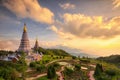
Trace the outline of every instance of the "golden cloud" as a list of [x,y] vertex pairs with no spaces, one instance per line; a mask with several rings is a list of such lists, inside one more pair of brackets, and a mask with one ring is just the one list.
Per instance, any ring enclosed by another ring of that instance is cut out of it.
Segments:
[[0,50],[17,50],[19,45],[19,41],[17,40],[0,40]]
[[64,9],[75,9],[76,6],[73,4],[69,3],[65,3],[63,4],[59,4],[60,7]]
[[3,6],[4,6],[19,17],[22,18],[29,18],[35,21],[49,24],[53,23],[54,21],[53,16],[54,18],[54,13],[52,12],[47,8],[42,7],[39,3],[38,0],[28,0],[30,1],[26,0],[6,0],[4,1],[5,0],[1,1],[3,2]]
[[120,0],[113,0],[114,9],[115,8],[116,8],[120,7]]
[[120,54],[120,48],[119,50],[120,44],[119,42],[120,38],[120,17],[114,17],[110,19],[105,18],[101,16],[88,16],[81,14],[72,14],[67,13],[62,16],[63,22],[57,21],[56,21],[54,25],[50,27],[51,30],[55,32],[59,36],[62,43],[61,45],[75,49],[82,50],[83,52],[96,55],[96,54],[100,56],[105,56],[113,54]]
[[100,16],[86,16],[82,14],[73,14],[65,13],[63,16],[63,21],[65,22],[61,22],[57,21],[55,25],[56,26],[52,26],[51,29],[58,34],[62,36],[64,36],[60,34],[69,35],[67,34],[74,36],[76,36],[80,38],[86,37],[97,38],[109,38],[114,37],[118,35],[120,35],[120,17],[114,17],[111,19],[105,19],[104,17]]

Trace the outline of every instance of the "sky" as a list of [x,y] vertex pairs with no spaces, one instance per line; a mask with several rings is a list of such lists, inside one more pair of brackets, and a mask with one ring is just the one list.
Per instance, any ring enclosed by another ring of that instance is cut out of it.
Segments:
[[24,24],[25,22],[27,26],[27,30],[30,42],[31,48],[34,46],[35,41],[36,37],[37,37],[39,41],[39,45],[44,48],[59,48],[64,50],[70,53],[77,53],[75,54],[86,53],[92,55],[102,56],[106,56],[116,54],[120,54],[120,0],[0,0],[0,49],[3,50],[17,50],[19,46],[22,34]]

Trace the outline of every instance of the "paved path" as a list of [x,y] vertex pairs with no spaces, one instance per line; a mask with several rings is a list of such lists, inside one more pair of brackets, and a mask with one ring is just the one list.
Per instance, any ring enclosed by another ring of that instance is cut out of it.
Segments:
[[[48,74],[46,73],[42,74],[40,74],[34,77],[26,78],[26,80],[34,80],[40,77],[46,76]],[[56,74],[60,77],[59,80],[63,80],[63,77],[61,72],[64,70],[64,66],[62,66],[60,70],[61,71],[56,72]]]
[[89,80],[95,80],[94,75],[94,71],[90,71],[89,74]]
[[49,66],[48,65],[58,61],[66,60],[70,60],[68,59],[57,59],[59,60],[55,60],[50,62],[45,65],[45,66]]
[[61,72],[64,71],[64,66],[62,66],[60,71],[57,72],[57,75],[60,77],[57,79],[61,80],[65,80],[62,78],[64,78]]
[[[94,70],[90,70],[92,71],[89,71],[89,80],[95,80],[94,75]],[[96,68],[96,65],[90,64],[92,65],[88,65],[94,68]]]
[[[26,80],[33,80],[46,75],[48,74],[46,73],[42,74],[40,74],[34,77],[26,78]],[[63,80],[63,77],[61,72],[64,70],[64,66],[62,66],[60,71],[56,72],[59,77],[60,77],[59,80]],[[59,60],[55,60],[50,62],[45,65],[45,66],[49,66],[48,65],[58,61],[66,60],[70,60],[68,59],[57,59]],[[30,69],[28,69],[26,72],[33,71]]]
[[41,74],[34,77],[26,78],[26,80],[34,80],[40,77],[47,75],[47,73],[43,73],[45,74]]

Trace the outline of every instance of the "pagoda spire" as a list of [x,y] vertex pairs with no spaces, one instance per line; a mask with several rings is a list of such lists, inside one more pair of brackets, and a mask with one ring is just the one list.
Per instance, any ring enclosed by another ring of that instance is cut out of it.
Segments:
[[39,48],[38,38],[36,38],[35,44],[34,48],[35,50]]
[[23,32],[27,32],[26,23],[24,23],[24,25]]

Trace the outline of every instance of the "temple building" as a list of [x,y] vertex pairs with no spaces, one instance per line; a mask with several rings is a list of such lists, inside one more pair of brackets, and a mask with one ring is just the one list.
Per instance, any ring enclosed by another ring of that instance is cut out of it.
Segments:
[[33,50],[37,51],[39,47],[38,39],[36,39],[35,44],[33,48]]
[[18,51],[22,51],[26,53],[27,54],[26,59],[26,61],[30,62],[31,61],[38,61],[42,59],[42,55],[44,55],[40,52],[39,54],[37,50],[39,49],[39,44],[37,39],[36,38],[35,44],[33,48],[30,48],[29,39],[28,40],[27,29],[26,24],[24,24],[23,32],[22,37],[20,44],[20,45],[17,51],[20,52]]
[[36,39],[35,44],[33,48],[30,47],[29,41],[27,33],[27,28],[25,23],[24,25],[22,37],[19,48],[17,50],[14,54],[12,54],[4,56],[0,56],[0,60],[8,61],[17,62],[21,56],[21,55],[18,53],[22,51],[26,53],[27,54],[25,58],[25,60],[29,63],[32,61],[37,61],[42,60],[42,56],[43,56],[42,52],[38,53],[37,49],[38,51],[39,47],[38,39]]
[[27,32],[26,24],[24,24],[23,32],[21,41],[20,46],[19,45],[18,51],[22,51],[28,53],[29,53],[30,49],[31,49],[30,46],[28,37]]

